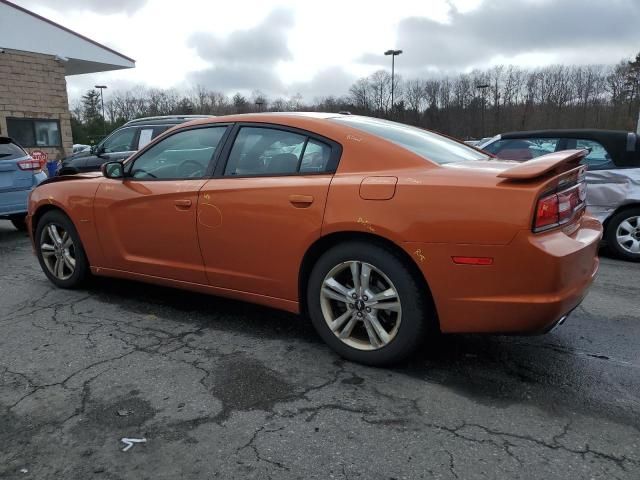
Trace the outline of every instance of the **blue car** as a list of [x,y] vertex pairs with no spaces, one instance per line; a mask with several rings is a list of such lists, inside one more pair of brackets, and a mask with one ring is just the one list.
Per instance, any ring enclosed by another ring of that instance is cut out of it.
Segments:
[[21,147],[9,138],[0,136],[0,219],[9,219],[18,230],[26,230],[25,218],[27,211],[27,201],[30,191],[47,177],[43,170],[40,162],[32,159],[30,155]]

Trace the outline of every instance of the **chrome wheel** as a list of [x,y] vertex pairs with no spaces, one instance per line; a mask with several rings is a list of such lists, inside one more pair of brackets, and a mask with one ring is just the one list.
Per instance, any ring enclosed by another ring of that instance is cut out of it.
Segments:
[[640,254],[640,216],[632,216],[622,221],[618,226],[616,230],[616,239],[619,246],[626,252],[637,255]]
[[397,289],[388,277],[379,269],[371,264],[359,261],[346,261],[332,268],[324,279],[320,293],[321,307],[325,322],[336,337],[349,346],[361,350],[376,350],[389,344],[396,337],[401,321],[401,304]]
[[42,230],[40,242],[40,249],[45,265],[51,274],[60,280],[68,280],[73,274],[76,267],[75,249],[73,241],[68,231],[59,225],[50,223]]

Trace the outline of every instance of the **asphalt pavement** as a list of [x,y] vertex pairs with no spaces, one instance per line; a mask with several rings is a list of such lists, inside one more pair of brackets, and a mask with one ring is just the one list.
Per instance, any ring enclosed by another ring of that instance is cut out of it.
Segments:
[[[586,300],[559,330],[545,336],[523,337],[465,335],[440,337],[426,343],[422,352],[406,364],[392,369],[369,368],[341,360],[323,344],[304,318],[235,301],[119,280],[95,279],[85,290],[57,290],[42,273],[26,236],[0,220],[0,479],[228,479],[311,479],[640,479],[640,265],[603,258],[600,273]],[[122,438],[146,439],[124,452]]]

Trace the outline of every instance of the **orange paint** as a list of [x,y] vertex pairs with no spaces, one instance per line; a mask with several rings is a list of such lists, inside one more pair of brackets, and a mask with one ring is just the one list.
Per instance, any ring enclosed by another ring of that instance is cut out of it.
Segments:
[[[300,309],[300,275],[303,259],[313,244],[332,234],[356,234],[382,238],[404,251],[424,277],[434,299],[442,332],[542,332],[581,302],[598,268],[597,251],[602,226],[587,215],[578,215],[570,224],[541,233],[531,232],[537,199],[557,186],[561,178],[577,177],[577,167],[560,155],[514,169],[514,163],[491,160],[438,165],[385,140],[343,124],[327,120],[327,115],[251,114],[199,120],[175,127],[172,132],[202,124],[249,122],[282,125],[310,131],[341,144],[342,153],[336,173],[263,177],[223,177],[163,181],[106,179],[98,174],[70,181],[58,180],[43,184],[32,192],[29,208],[29,223],[46,208],[60,208],[76,225],[94,274],[134,279],[250,301],[295,312]],[[456,264],[454,258],[492,259],[491,264]],[[150,144],[161,141],[171,130]],[[144,149],[127,161],[133,161]]]

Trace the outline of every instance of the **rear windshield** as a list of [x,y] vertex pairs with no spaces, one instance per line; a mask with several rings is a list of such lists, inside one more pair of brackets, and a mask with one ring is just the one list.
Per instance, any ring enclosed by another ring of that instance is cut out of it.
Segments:
[[20,147],[16,144],[11,142],[7,139],[0,138],[0,161],[7,160],[11,160],[26,156],[26,152]]
[[354,116],[333,117],[329,120],[348,125],[392,142],[424,158],[440,164],[488,159],[487,155],[452,139],[418,128],[398,123],[375,118]]

